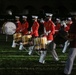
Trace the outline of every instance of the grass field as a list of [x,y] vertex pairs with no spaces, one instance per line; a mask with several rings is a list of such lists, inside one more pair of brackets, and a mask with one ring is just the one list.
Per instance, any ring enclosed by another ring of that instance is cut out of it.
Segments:
[[[5,37],[6,36],[1,34],[0,37],[0,75],[32,75],[30,74],[37,75],[62,75],[64,69],[66,58],[67,60],[68,51],[64,54],[60,51],[62,51],[62,48],[57,47],[57,49],[56,49],[59,56],[59,59],[61,59],[57,62],[54,61],[52,57],[50,52],[48,52],[46,57],[45,60],[46,58],[46,62],[45,64],[41,64],[38,62],[39,58],[39,54],[38,56],[37,51],[34,51],[33,55],[29,56],[27,51],[25,50],[19,51],[18,49],[18,45],[15,49],[11,48],[12,40],[12,36],[10,36],[9,35],[8,40],[6,43]],[[75,70],[76,72],[76,65],[74,62],[74,66],[72,71],[72,75],[76,75],[75,72],[76,74]],[[28,48],[27,49],[28,51]]]

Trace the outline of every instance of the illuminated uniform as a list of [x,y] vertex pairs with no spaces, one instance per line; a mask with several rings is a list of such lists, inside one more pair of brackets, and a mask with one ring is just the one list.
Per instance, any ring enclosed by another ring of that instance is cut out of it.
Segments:
[[47,40],[53,40],[53,35],[55,34],[55,30],[54,23],[50,20],[46,21],[48,22],[44,22],[44,26],[47,33],[48,31]]
[[[38,30],[39,28],[39,24],[37,20],[38,16],[32,16],[32,17],[34,20],[34,22],[31,28],[31,33],[30,34],[32,35],[33,39],[39,36]],[[30,46],[29,49],[29,53],[27,54],[31,55],[33,51],[34,46]]]
[[36,21],[34,21],[32,28],[31,36],[32,35],[34,37],[38,37],[39,35],[38,31],[39,27],[39,23]]
[[61,20],[58,18],[56,18],[55,30],[55,34],[58,33],[59,30],[61,26]]
[[[22,22],[20,33],[21,32],[23,36],[27,34],[28,34],[28,32],[29,24],[27,20],[27,16],[22,16],[23,20],[23,24]],[[24,46],[23,48],[23,43],[21,41],[20,44],[19,50],[23,50]]]
[[[58,61],[59,60],[55,50],[54,51],[55,47],[54,49],[55,45],[55,43],[53,41],[54,37],[53,37],[55,33],[55,26],[51,19],[52,14],[46,14],[48,15],[45,15],[49,17],[48,21],[47,21],[43,23],[44,25],[44,34],[46,35],[47,39],[47,50],[50,49],[53,56],[56,61]],[[42,50],[41,53],[39,61],[41,63],[45,63],[45,59],[44,61],[47,51]]]
[[[21,23],[18,19],[15,24],[16,24],[16,33],[20,32],[21,28]],[[19,17],[15,17],[18,18],[19,20]]]
[[72,22],[71,18],[68,18],[67,24],[67,28],[66,26],[65,31],[67,31],[68,32],[70,28],[71,24],[72,26]]
[[23,35],[27,34],[28,33],[29,23],[26,21],[22,23],[21,32]]
[[[19,33],[20,35],[21,26],[21,22],[19,20],[20,17],[19,16],[15,16],[16,21],[15,25],[16,23],[16,31],[14,35],[13,34],[14,39],[16,36],[15,37],[16,33]],[[15,38],[14,40],[13,38],[12,48],[15,48],[17,44],[15,41]],[[19,35],[18,34],[18,36],[19,36]]]
[[[68,31],[69,31],[72,24],[72,19],[70,18],[68,18],[66,25],[67,23],[67,25],[64,30],[68,33]],[[67,40],[64,45],[62,52],[65,53],[67,49],[67,47],[68,47],[70,43],[69,40]]]

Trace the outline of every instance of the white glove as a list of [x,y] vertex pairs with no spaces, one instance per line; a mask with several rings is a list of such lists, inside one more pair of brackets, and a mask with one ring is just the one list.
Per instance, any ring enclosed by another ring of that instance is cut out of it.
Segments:
[[47,33],[46,31],[46,35],[47,35],[52,31],[48,31]]
[[51,30],[47,32],[49,33],[48,34],[52,31]]
[[47,35],[48,35],[48,32],[44,33]]
[[66,23],[63,21],[62,21],[61,25],[65,27],[67,27]]
[[44,33],[46,33],[46,30],[44,26]]
[[42,23],[44,23],[43,17],[40,21]]
[[32,31],[32,26],[31,28],[31,33]]
[[64,27],[68,27],[67,26],[65,22],[63,23]]

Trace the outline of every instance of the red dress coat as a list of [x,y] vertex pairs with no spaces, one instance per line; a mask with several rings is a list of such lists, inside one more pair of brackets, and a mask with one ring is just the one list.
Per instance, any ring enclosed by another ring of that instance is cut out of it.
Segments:
[[67,25],[67,27],[65,27],[65,31],[69,31],[71,24],[72,26],[72,21],[70,21]]
[[22,25],[21,29],[21,33],[24,35],[28,33],[29,23],[27,21],[23,23],[22,23],[21,27]]
[[32,30],[31,35],[34,37],[38,37],[39,35],[38,31],[39,27],[39,23],[36,21],[35,20],[32,26]]
[[54,23],[50,20],[46,21],[48,22],[44,22],[44,25],[46,32],[51,31],[47,36],[47,40],[53,40],[53,36],[55,33],[55,27]]
[[16,31],[17,33],[20,32],[21,28],[21,23],[22,22],[18,21],[16,23]]

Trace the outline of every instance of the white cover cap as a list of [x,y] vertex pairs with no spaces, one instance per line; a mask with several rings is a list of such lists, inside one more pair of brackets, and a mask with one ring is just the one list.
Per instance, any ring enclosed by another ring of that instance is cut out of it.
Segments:
[[21,18],[19,16],[15,16],[15,18]]
[[22,18],[27,18],[27,16],[22,16]]
[[50,13],[46,13],[46,16],[50,16],[50,17],[54,15]]
[[58,19],[57,17],[56,20],[60,21],[59,17]]
[[36,18],[37,20],[38,16],[32,16],[32,18]]
[[68,17],[68,20],[72,20],[71,17]]

